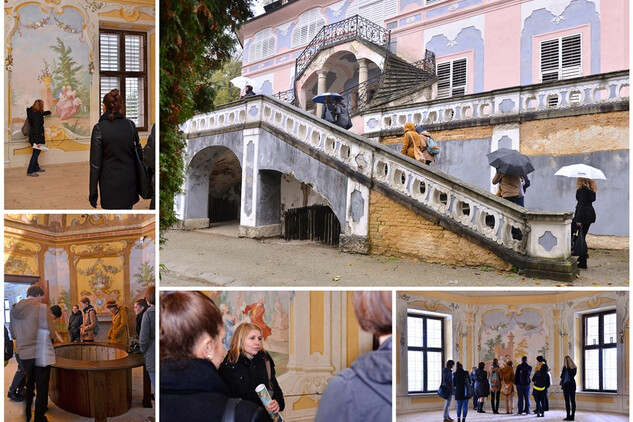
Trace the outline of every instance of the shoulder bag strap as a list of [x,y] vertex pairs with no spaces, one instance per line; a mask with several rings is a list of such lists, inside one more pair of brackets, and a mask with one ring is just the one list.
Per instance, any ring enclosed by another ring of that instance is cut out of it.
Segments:
[[235,422],[236,410],[237,405],[241,399],[239,398],[231,398],[227,400],[224,411],[223,417],[221,422]]
[[271,365],[267,355],[265,355],[264,359],[268,378],[269,388],[271,396],[272,396],[274,390],[273,386],[272,377]]

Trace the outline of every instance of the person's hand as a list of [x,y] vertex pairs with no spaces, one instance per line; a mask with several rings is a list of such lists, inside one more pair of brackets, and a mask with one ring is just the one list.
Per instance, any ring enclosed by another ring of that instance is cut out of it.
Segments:
[[279,412],[280,408],[279,403],[275,400],[271,400],[269,404],[266,408],[269,411],[275,413]]
[[93,208],[97,208],[97,203],[98,195],[96,194],[92,194],[90,195],[89,196],[89,201],[90,203]]

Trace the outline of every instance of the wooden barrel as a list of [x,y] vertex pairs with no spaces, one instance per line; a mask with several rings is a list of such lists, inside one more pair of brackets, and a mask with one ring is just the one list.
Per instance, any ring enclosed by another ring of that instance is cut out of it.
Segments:
[[50,380],[49,395],[52,401],[63,410],[86,417],[94,417],[96,421],[105,421],[108,417],[117,416],[125,413],[130,409],[132,400],[132,368],[143,365],[143,355],[127,354],[124,345],[105,343],[88,343],[64,343],[55,345],[56,362],[52,367]]

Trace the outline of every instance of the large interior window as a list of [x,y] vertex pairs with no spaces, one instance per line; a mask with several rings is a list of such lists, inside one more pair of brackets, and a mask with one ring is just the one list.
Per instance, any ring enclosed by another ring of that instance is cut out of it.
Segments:
[[618,369],[617,348],[617,318],[615,310],[605,312],[583,315],[583,369],[584,391],[617,392]]
[[146,34],[141,32],[120,31],[108,29],[100,29],[100,102],[106,93],[113,89],[118,89],[125,100],[125,116],[134,122],[139,130],[147,130],[148,126],[147,117],[147,83],[147,49]]
[[540,76],[541,82],[548,82],[572,78],[581,76],[582,72],[582,61],[581,34],[569,35],[571,36],[562,37],[540,42]]
[[437,98],[446,98],[464,95],[466,94],[467,76],[467,58],[463,58],[447,62],[439,63],[437,65],[438,87],[438,93]]
[[442,364],[444,360],[444,318],[435,316],[423,315],[409,313],[407,317],[408,365],[408,393],[421,393],[437,391],[441,381]]

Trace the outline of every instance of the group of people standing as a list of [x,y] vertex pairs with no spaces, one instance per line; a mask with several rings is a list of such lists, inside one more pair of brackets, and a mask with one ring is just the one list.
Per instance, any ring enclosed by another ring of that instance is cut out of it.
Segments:
[[[502,368],[499,364],[498,359],[494,359],[488,371],[484,362],[480,362],[469,375],[460,362],[456,363],[452,360],[448,360],[442,372],[442,383],[438,391],[439,395],[445,399],[443,414],[444,422],[454,422],[449,413],[453,395],[457,403],[457,422],[465,422],[468,412],[468,404],[471,397],[473,401],[473,408],[479,413],[487,413],[484,409],[485,400],[490,396],[492,412],[499,415],[500,398],[502,394],[505,399],[505,414],[513,414],[513,397],[516,389],[518,400],[518,409],[517,414],[530,414],[530,386],[535,402],[534,413],[539,417],[544,417],[544,412],[549,410],[548,391],[551,385],[550,368],[543,356],[538,356],[533,375],[532,368],[527,362],[527,357],[522,357],[521,362],[514,372],[512,360],[507,360]],[[562,420],[573,421],[575,417],[576,407],[575,393],[576,389],[575,377],[577,372],[577,368],[570,356],[565,356],[560,377],[560,384],[564,394],[567,417]],[[455,372],[451,369],[456,366]]]
[[344,129],[349,129],[353,126],[349,114],[349,112],[345,104],[342,96],[337,96],[333,99],[327,95],[324,100],[323,109],[321,114],[321,118]]

